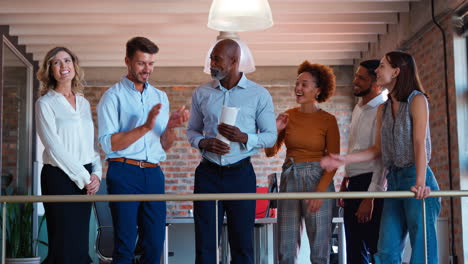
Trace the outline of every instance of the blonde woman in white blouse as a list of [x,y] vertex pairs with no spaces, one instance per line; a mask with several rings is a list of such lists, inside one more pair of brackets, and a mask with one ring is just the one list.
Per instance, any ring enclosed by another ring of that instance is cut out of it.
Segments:
[[[94,139],[94,127],[91,114],[90,104],[82,95],[83,86],[82,81],[83,74],[78,63],[78,59],[69,49],[62,47],[55,47],[47,53],[38,72],[37,77],[41,84],[40,91],[41,96],[36,103],[36,125],[39,136],[44,146],[43,159],[44,164],[41,174],[41,186],[43,195],[93,195],[98,191],[102,172],[101,160]],[[48,235],[48,255],[43,263],[78,264],[92,263],[88,253],[88,240],[91,203],[44,203]]]

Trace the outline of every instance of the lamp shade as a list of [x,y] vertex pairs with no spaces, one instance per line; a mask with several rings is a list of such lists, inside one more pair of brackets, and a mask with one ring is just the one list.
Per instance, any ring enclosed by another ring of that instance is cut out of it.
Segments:
[[238,32],[247,31],[260,30],[268,28],[273,25],[273,21],[271,11],[268,0],[213,0],[210,10],[208,21],[208,27],[220,31]]
[[[254,60],[249,48],[248,47],[244,42],[238,39],[232,39],[237,42],[240,47],[241,50],[239,66],[239,71],[245,73],[250,73],[255,71],[256,70]],[[205,73],[210,74],[210,56],[213,49],[216,45],[219,42],[224,39],[218,39],[211,47],[208,51],[205,61],[204,71]]]

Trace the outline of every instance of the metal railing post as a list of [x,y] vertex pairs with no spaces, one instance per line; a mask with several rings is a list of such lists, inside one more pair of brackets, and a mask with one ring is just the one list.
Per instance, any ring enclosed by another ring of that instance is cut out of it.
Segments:
[[6,207],[7,203],[5,202],[3,203],[2,214],[2,264],[5,264],[6,246]]
[[219,219],[218,218],[218,200],[215,200],[215,223],[216,229],[215,227],[216,233],[216,240],[215,238],[216,244],[216,263],[219,263],[219,236],[218,223]]
[[423,230],[424,248],[424,263],[426,264],[428,263],[427,250],[427,240],[426,223],[426,208],[425,199],[422,199],[422,210],[423,218],[422,216],[423,222]]

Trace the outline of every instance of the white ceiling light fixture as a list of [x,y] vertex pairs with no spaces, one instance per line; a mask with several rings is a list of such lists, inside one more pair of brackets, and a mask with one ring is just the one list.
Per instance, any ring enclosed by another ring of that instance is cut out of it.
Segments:
[[273,26],[273,22],[272,15],[268,0],[213,0],[210,10],[208,20],[208,27],[219,31],[236,32],[262,30]]

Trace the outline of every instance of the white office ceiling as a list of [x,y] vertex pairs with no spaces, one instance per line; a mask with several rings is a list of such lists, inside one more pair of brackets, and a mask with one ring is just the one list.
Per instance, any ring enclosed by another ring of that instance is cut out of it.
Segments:
[[[10,35],[18,36],[19,42],[27,47],[27,51],[33,53],[35,59],[40,61],[48,50],[54,46],[61,45],[71,48],[80,58],[83,66],[97,66],[107,67],[124,65],[125,44],[128,39],[134,36],[145,36],[154,41],[161,48],[156,61],[158,66],[202,66],[208,49],[215,40],[218,33],[206,26],[211,0],[79,0],[75,1],[41,0],[0,0],[0,25],[10,25]],[[377,41],[378,36],[386,34],[388,25],[398,23],[398,14],[409,11],[411,1],[396,0],[269,0],[275,25],[271,28],[263,31],[240,33],[240,37],[250,48],[258,66],[280,66],[297,65],[305,59],[331,65],[352,65],[354,59],[361,59],[361,52],[368,50],[369,43]]]

